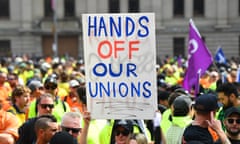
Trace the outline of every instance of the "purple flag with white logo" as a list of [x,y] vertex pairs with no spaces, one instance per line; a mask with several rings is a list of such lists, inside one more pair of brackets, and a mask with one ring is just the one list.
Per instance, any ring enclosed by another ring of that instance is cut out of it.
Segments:
[[189,33],[188,52],[188,68],[187,68],[183,82],[183,88],[186,90],[190,92],[193,87],[195,88],[195,93],[198,93],[199,89],[199,77],[201,77],[212,63],[213,61],[211,54],[205,44],[201,38],[201,36],[192,19],[190,19],[189,29]]

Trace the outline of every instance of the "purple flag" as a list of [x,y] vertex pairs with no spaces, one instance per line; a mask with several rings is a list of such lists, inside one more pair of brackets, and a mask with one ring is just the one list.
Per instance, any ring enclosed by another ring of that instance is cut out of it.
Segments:
[[190,20],[189,29],[189,33],[188,52],[188,68],[187,68],[183,82],[183,88],[188,91],[190,92],[193,87],[194,87],[197,92],[194,93],[198,93],[199,87],[199,77],[201,77],[212,63],[213,61],[211,54],[203,41],[199,32],[194,24],[194,23],[191,18]]

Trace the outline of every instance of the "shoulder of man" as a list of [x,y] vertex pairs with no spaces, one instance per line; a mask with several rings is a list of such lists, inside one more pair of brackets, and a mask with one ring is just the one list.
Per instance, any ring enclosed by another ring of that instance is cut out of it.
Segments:
[[16,109],[12,106],[6,111],[9,112],[15,115],[17,114],[16,111]]
[[[29,129],[34,127],[34,124],[38,118],[39,117],[35,117],[30,119],[29,119],[25,122],[19,127],[19,134],[20,132],[20,131],[23,132],[25,132],[25,131],[28,132],[29,132]],[[21,130],[24,130],[22,131]]]
[[34,130],[34,125],[36,121],[38,118],[39,117],[36,117],[29,119],[19,127],[18,131],[19,135],[19,139],[18,139],[16,144],[27,144],[27,143],[31,144],[34,140],[36,138]]

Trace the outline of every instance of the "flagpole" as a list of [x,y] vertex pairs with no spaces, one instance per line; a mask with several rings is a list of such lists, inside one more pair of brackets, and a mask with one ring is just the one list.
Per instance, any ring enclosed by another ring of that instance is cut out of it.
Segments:
[[215,52],[215,56],[216,55],[218,51],[221,47],[221,45],[219,46],[218,47]]
[[194,91],[195,99],[199,93],[200,89],[200,83],[199,83],[201,75],[200,74],[200,70],[197,74],[197,84],[196,82]]
[[213,62],[213,68],[214,66],[219,74],[220,72],[220,71],[215,62],[214,60]]

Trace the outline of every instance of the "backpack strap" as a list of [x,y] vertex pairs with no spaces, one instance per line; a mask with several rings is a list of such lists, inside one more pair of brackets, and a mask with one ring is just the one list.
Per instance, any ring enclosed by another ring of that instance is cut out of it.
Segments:
[[65,113],[66,111],[66,106],[65,101],[64,102],[65,99],[64,97],[64,100],[61,100],[59,97],[60,96],[57,96],[55,102],[59,103],[58,102],[58,100],[60,100],[62,104],[64,111]]
[[66,111],[66,106],[65,101],[61,100],[63,107],[65,113]]
[[67,101],[67,96],[64,96],[64,97],[63,101]]
[[35,113],[37,117],[38,111],[38,106],[37,106],[39,102],[39,99],[37,99],[35,105]]

